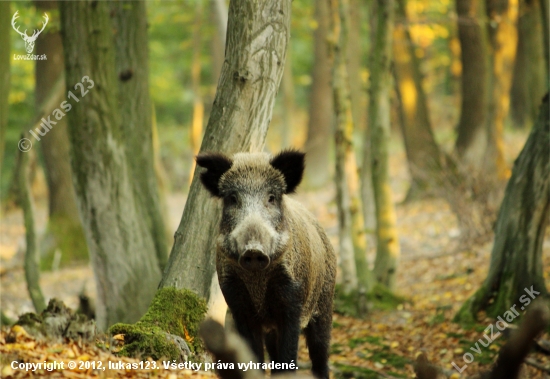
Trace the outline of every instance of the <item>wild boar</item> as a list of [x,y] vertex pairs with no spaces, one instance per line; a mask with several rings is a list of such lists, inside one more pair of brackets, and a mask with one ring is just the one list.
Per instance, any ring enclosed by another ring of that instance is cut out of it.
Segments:
[[302,179],[305,161],[305,153],[288,149],[273,157],[265,153],[237,153],[231,158],[219,153],[201,153],[196,157],[197,164],[206,169],[201,175],[202,184],[214,196],[223,200],[222,218],[217,239],[216,269],[222,293],[232,313],[237,331],[247,341],[259,362],[263,362],[264,352],[264,341],[271,360],[282,365],[283,369],[273,369],[272,373],[292,370],[297,361],[298,342],[300,331],[304,331],[311,361],[313,374],[320,378],[329,378],[328,364],[336,267],[336,260],[334,251],[326,234],[314,217],[305,207],[287,195],[294,192]]

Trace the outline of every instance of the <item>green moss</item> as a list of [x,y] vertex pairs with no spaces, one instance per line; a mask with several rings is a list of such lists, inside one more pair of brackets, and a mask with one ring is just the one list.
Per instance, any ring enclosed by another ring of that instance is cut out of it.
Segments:
[[371,302],[374,309],[387,310],[392,310],[398,307],[397,306],[406,302],[406,299],[394,293],[386,287],[381,284],[376,284],[372,290],[367,295],[367,299]]
[[[376,284],[370,292],[366,294],[366,300],[368,304],[368,309],[388,310],[392,310],[402,303],[406,302],[406,299],[400,296],[395,294],[384,286],[380,284]],[[358,304],[363,302],[358,291],[353,291],[348,294],[344,294],[340,286],[337,285],[334,306],[336,312],[345,315],[355,317],[360,317],[359,313]]]
[[338,363],[334,362],[334,366],[336,369],[334,373],[335,379],[349,378],[364,379],[378,379],[381,375],[375,371],[366,368],[355,366]]
[[471,326],[477,322],[476,316],[486,302],[487,298],[487,290],[483,284],[480,289],[464,303],[453,319],[453,322],[460,324],[464,326]]
[[206,302],[191,291],[185,289],[179,290],[170,287],[160,289],[156,294],[146,314],[135,324],[115,324],[108,331],[112,334],[125,334],[125,344],[119,354],[126,356],[152,357],[154,359],[179,359],[180,351],[174,342],[166,339],[166,332],[184,338],[193,354],[201,352],[203,348],[198,333],[199,324],[203,320],[207,309]]
[[370,336],[364,336],[366,337],[354,338],[350,339],[348,343],[348,346],[353,349],[353,348],[364,343],[368,343],[376,345],[381,345],[381,339],[380,337]]

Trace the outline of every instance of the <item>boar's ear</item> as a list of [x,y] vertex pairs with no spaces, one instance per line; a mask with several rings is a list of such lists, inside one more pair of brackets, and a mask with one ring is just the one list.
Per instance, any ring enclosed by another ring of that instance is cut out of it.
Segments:
[[220,177],[231,168],[232,162],[230,158],[220,153],[214,153],[209,152],[205,153],[202,153],[196,156],[196,162],[198,166],[206,168],[207,170],[201,173],[200,178],[203,185],[213,196],[220,197],[219,186],[218,186]]
[[292,193],[301,182],[305,166],[305,153],[294,150],[284,150],[271,159],[270,164],[282,173],[285,179],[286,185],[286,193]]

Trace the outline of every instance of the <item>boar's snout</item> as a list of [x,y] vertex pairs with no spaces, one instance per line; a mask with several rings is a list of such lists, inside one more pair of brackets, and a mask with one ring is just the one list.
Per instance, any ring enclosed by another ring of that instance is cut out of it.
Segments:
[[270,262],[270,258],[259,249],[248,249],[240,256],[239,261],[239,265],[244,269],[248,271],[260,271],[265,269],[269,266]]

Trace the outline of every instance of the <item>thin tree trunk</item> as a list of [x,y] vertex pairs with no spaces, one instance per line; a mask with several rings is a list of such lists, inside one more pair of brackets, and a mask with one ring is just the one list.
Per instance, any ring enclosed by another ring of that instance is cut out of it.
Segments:
[[518,15],[518,0],[486,0],[486,13],[489,19],[488,31],[490,51],[489,56],[489,98],[486,121],[487,143],[482,169],[486,176],[492,176],[502,181],[508,179],[509,173],[504,157],[504,147],[503,136],[504,122],[507,116],[510,102],[510,92],[513,68],[517,44],[517,31],[516,27]]
[[[511,177],[507,184],[504,199],[501,205],[495,229],[495,236],[488,276],[480,288],[463,306],[455,317],[455,321],[468,322],[473,321],[479,311],[485,309],[490,316],[502,315],[525,294],[525,288],[540,292],[541,297],[547,294],[543,273],[542,248],[546,229],[550,215],[550,124],[549,119],[550,109],[547,93],[540,110],[538,119],[522,151],[516,160]],[[528,299],[533,300],[531,295]]]
[[[34,217],[34,203],[32,198],[28,176],[29,158],[30,153],[21,151],[18,154],[16,166],[20,173],[18,176],[18,202],[23,212],[25,230],[26,248],[24,262],[24,268],[28,291],[36,313],[42,312],[46,307],[46,303],[40,287],[39,278],[40,280],[39,253]],[[26,134],[22,135],[26,138],[30,137]]]
[[140,208],[138,210],[147,228],[148,238],[152,238],[154,243],[154,251],[158,263],[159,271],[163,269],[167,261],[168,248],[166,237],[167,233],[162,210],[154,160],[152,107],[149,92],[149,83],[146,2],[121,1],[112,4],[113,15],[112,20],[116,32],[114,36],[116,73],[117,77],[120,120],[121,124],[117,127],[125,133],[124,142],[126,146],[126,159],[131,173],[134,196]]
[[423,89],[419,62],[414,52],[415,47],[412,41],[408,27],[408,22],[406,12],[406,0],[397,0],[397,14],[393,37],[394,72],[401,116],[401,126],[403,134],[411,179],[411,186],[407,195],[407,199],[414,198],[432,187],[431,179],[438,177],[441,169],[443,157],[436,143],[431,126],[426,95]]
[[[76,261],[87,261],[88,253],[73,186],[69,151],[70,147],[67,129],[67,118],[61,118],[57,123],[40,141],[48,187],[49,215],[46,237],[42,240],[48,245],[44,246],[47,260],[52,259],[55,250],[61,251],[61,264],[66,264]],[[59,30],[54,31],[50,30],[36,40],[36,55],[46,54],[48,58],[47,60],[37,60],[35,66],[35,107],[39,109],[58,79],[64,76],[63,46]],[[57,1],[38,1],[34,3],[40,12],[57,10]],[[52,109],[59,106],[59,101]]]
[[[195,10],[195,21],[193,27],[192,42],[192,49],[193,51],[191,67],[191,85],[194,97],[193,104],[193,112],[190,133],[191,148],[194,156],[198,153],[202,137],[204,117],[204,105],[200,90],[201,78],[201,51],[202,45],[201,41],[202,13],[202,7],[201,2],[197,2]],[[192,181],[193,177],[192,175],[195,170],[195,163],[193,160],[191,167],[190,182]]]
[[294,94],[294,86],[292,72],[292,67],[290,53],[288,53],[283,75],[282,83],[283,99],[282,109],[283,115],[282,120],[282,142],[281,144],[282,148],[287,148],[292,146],[292,141],[293,119],[295,97]]
[[391,289],[395,288],[397,264],[400,252],[398,237],[396,227],[396,218],[389,178],[389,164],[390,116],[391,110],[390,101],[392,86],[392,80],[390,68],[395,5],[393,0],[378,0],[376,14],[373,13],[373,17],[377,17],[377,28],[373,36],[370,68],[369,119],[369,125],[367,139],[371,141],[371,155],[372,179],[376,208],[376,220],[377,252],[373,274],[376,281]]
[[[228,30],[225,59],[212,111],[201,147],[201,151],[217,151],[230,154],[240,151],[262,151],[276,95],[283,73],[287,47],[290,35],[290,17],[291,7],[290,0],[268,1],[248,1],[231,2],[229,7]],[[221,215],[219,206],[202,187],[195,173],[180,225],[176,233],[173,248],[160,287],[186,288],[209,301],[212,281],[215,272],[214,259],[215,254],[214,241],[211,236],[216,234]]]
[[520,0],[518,24],[518,39],[516,56],[513,73],[510,104],[510,116],[516,127],[522,128],[533,123],[536,119],[539,100],[543,96],[546,89],[547,75],[548,71],[545,67],[543,43],[543,30],[540,15],[540,3],[535,0]]
[[329,182],[331,172],[327,169],[330,165],[330,136],[334,117],[332,92],[330,83],[332,75],[330,66],[327,37],[328,27],[328,12],[326,0],[315,1],[315,17],[318,24],[314,34],[314,54],[315,58],[313,66],[312,83],[310,94],[308,130],[305,148],[307,159],[305,173],[306,185],[311,188],[321,188]]
[[[147,75],[142,76],[141,67],[146,67],[147,59],[140,60],[138,65],[128,67],[120,60],[125,54],[120,52],[116,60],[110,5],[104,1],[60,2],[66,69],[66,78],[68,102],[73,108],[68,112],[69,132],[71,143],[71,157],[75,188],[97,285],[97,322],[100,329],[119,321],[134,322],[147,310],[161,276],[156,238],[165,235],[152,236],[150,215],[145,210],[142,196],[147,192],[136,193],[136,188],[145,189],[143,182],[153,177],[151,150],[146,150],[150,144],[151,120],[139,121],[133,118],[125,121],[122,117],[132,105],[119,105],[119,82],[135,76],[142,79],[138,83],[147,83]],[[137,83],[133,93],[136,106],[143,104],[144,112],[151,112],[147,91],[137,87],[138,80],[129,80],[126,84]],[[119,25],[118,33],[127,37],[131,27],[145,28],[145,21],[139,22],[134,19],[127,30]],[[143,163],[141,174],[144,178],[134,177],[136,161],[128,162],[127,154],[136,154],[134,159]],[[147,44],[135,35],[123,45],[130,49],[130,44]],[[116,72],[114,67],[127,67],[122,71]],[[150,159],[149,163],[143,162],[146,157]]]
[[342,286],[344,294],[348,294],[355,290],[362,292],[370,290],[370,274],[366,258],[366,248],[363,217],[359,194],[359,186],[357,168],[352,140],[353,122],[349,84],[349,79],[346,64],[346,55],[349,32],[349,0],[329,0],[332,17],[332,28],[334,35],[332,51],[334,57],[333,80],[334,108],[337,122],[335,134],[336,168],[335,182],[337,190],[337,198],[340,246],[340,258],[343,281]]
[[362,41],[361,34],[361,7],[362,3],[358,0],[350,0],[349,5],[350,13],[350,19],[349,38],[347,52],[347,68],[348,72],[350,89],[350,95],[353,121],[356,128],[360,126],[364,125],[365,108],[361,75]]
[[[5,133],[7,129],[8,119],[8,113],[9,105],[8,98],[10,86],[10,25],[7,17],[3,16],[0,20],[0,171],[3,166],[3,157],[5,145]],[[10,14],[10,1],[2,1],[0,4],[0,14],[5,15]]]
[[458,17],[457,22],[461,52],[462,74],[462,85],[460,119],[457,128],[458,134],[455,145],[456,151],[463,165],[467,167],[475,167],[482,159],[487,143],[485,128],[486,104],[487,93],[486,88],[487,81],[486,68],[487,53],[484,32],[480,24],[481,14],[481,7],[478,0],[456,0],[456,8]]

